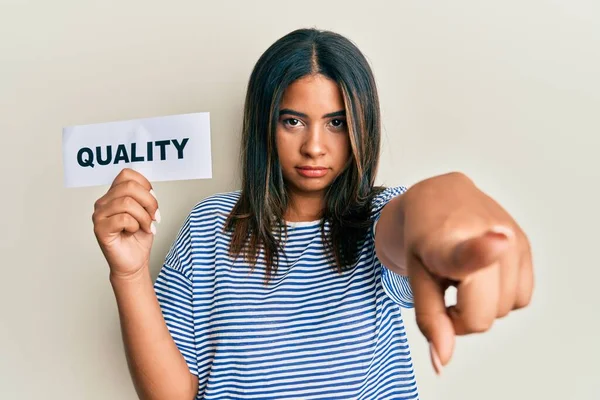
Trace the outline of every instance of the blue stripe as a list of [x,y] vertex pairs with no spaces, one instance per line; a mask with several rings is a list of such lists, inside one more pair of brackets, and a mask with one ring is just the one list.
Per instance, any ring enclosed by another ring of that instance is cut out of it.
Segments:
[[[211,196],[196,205],[185,220],[157,278],[155,288],[167,326],[191,372],[199,377],[198,399],[389,399],[417,399],[418,394],[410,350],[401,314],[401,307],[412,307],[412,291],[407,277],[396,275],[381,264],[375,255],[373,234],[364,244],[357,263],[351,270],[339,274],[334,267],[333,257],[327,254],[321,235],[320,222],[288,225],[277,272],[268,286],[264,285],[265,264],[261,253],[253,272],[242,258],[235,260],[228,255],[231,233],[223,231],[227,216],[239,197],[239,191]],[[377,221],[384,205],[407,188],[388,188],[373,201],[372,220]]]

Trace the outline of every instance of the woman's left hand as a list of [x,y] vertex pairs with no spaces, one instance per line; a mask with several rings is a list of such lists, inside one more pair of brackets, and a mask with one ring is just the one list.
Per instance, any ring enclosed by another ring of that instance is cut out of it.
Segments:
[[[470,179],[459,173],[450,173],[425,180],[411,187],[404,195],[404,239],[408,272],[413,290],[417,324],[429,342],[434,367],[439,374],[442,366],[448,363],[452,355],[456,335],[462,335],[487,331],[497,318],[502,318],[511,311],[527,306],[531,300],[534,282],[531,251],[528,239],[516,222],[498,203],[477,188]],[[444,293],[449,286],[457,286],[457,304],[446,308]]]

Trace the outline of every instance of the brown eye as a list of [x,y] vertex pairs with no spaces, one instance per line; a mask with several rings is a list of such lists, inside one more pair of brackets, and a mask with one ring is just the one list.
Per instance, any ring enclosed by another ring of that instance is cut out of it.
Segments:
[[289,128],[297,128],[301,126],[302,126],[302,121],[298,120],[300,119],[292,118],[287,118],[282,121],[283,122],[283,126],[285,126]]
[[345,121],[341,119],[334,119],[331,121],[331,125],[335,128],[341,128],[345,126]]

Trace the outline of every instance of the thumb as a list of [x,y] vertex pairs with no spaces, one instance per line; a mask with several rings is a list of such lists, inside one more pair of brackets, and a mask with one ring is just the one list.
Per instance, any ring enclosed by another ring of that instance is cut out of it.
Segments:
[[449,258],[446,263],[442,275],[447,278],[460,281],[470,274],[480,269],[491,265],[498,261],[498,260],[509,246],[512,233],[507,230],[490,230],[482,235],[462,241],[455,246],[449,253]]
[[445,290],[448,285],[428,272],[419,259],[415,256],[409,256],[407,264],[414,298],[415,314],[418,327],[429,343],[432,365],[437,374],[441,374],[442,369],[450,360],[454,349],[455,335],[453,324],[447,313],[444,296]]

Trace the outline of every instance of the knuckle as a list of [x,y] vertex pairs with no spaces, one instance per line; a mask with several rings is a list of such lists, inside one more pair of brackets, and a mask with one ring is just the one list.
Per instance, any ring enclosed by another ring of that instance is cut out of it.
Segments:
[[117,175],[114,180],[114,182],[118,182],[126,179],[127,177],[127,173],[126,169],[122,169]]
[[141,214],[141,220],[140,218],[139,222],[144,225],[149,225],[152,223],[152,219],[148,213],[146,212],[142,213]]
[[531,297],[529,297],[522,299],[518,299],[515,304],[514,309],[515,310],[521,309],[526,307],[530,305],[531,301]]
[[478,318],[478,319],[467,321],[465,325],[467,330],[472,333],[483,333],[489,331],[492,326],[495,318]]
[[497,318],[503,318],[507,316],[510,312],[511,311],[510,307],[509,307],[504,306],[500,308],[498,312]]
[[136,186],[136,182],[133,180],[128,180],[125,184],[125,189],[128,191],[126,192],[130,192],[134,190]]
[[126,167],[127,168],[123,168],[119,174],[120,175],[123,177],[127,177],[131,175],[132,170],[131,169]]
[[128,196],[124,196],[121,201],[124,207],[129,208],[133,206],[135,202],[135,201],[132,197]]
[[524,253],[528,253],[531,252],[531,243],[528,236],[523,230],[519,229],[518,232],[518,236],[520,240],[521,248]]
[[130,222],[130,218],[128,214],[124,213],[120,214],[119,215],[118,220],[121,225],[126,225]]
[[416,321],[417,326],[424,336],[429,337],[430,337],[431,333],[431,326],[432,328],[431,320],[432,320],[430,315],[426,314],[419,313],[415,313]]

